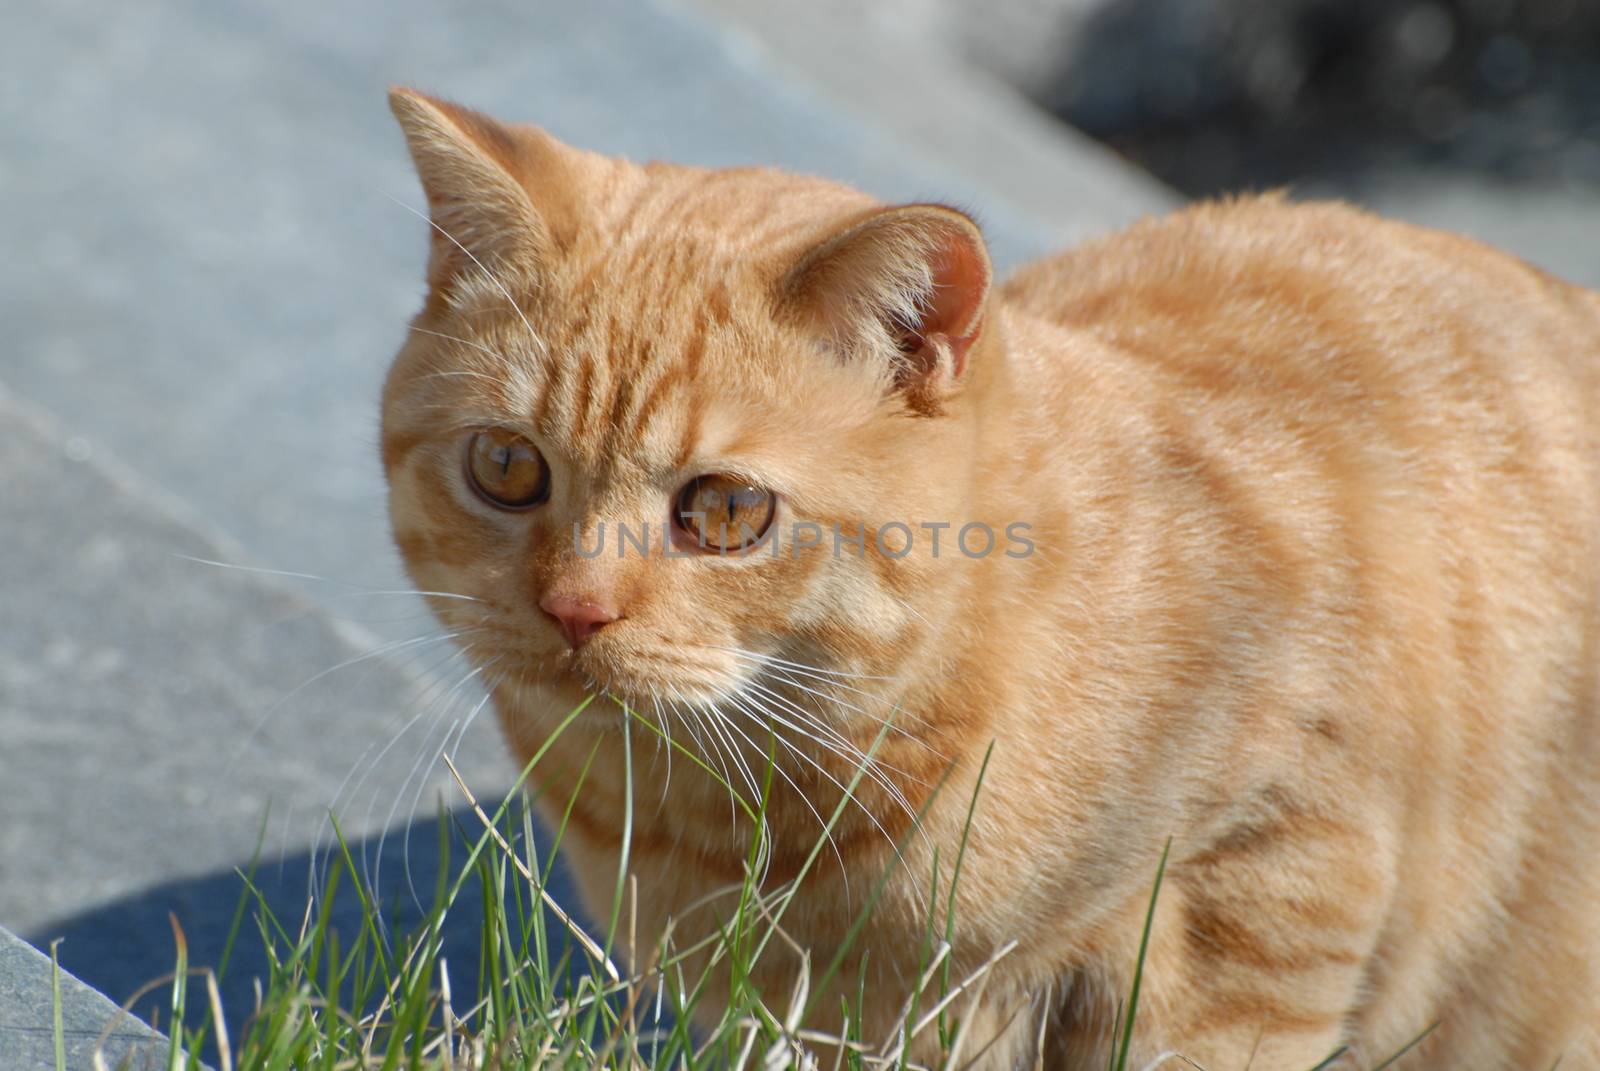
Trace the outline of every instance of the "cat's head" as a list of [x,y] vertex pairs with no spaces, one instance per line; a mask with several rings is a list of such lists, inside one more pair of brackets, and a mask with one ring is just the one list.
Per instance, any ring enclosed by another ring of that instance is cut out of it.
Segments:
[[410,572],[489,679],[602,687],[625,701],[714,701],[745,688],[774,662],[893,677],[959,623],[962,579],[974,562],[954,541],[973,515],[977,395],[998,345],[988,312],[990,266],[978,228],[962,213],[937,205],[887,207],[839,185],[767,170],[715,171],[611,159],[568,147],[538,129],[509,125],[403,89],[391,95],[428,198],[432,234],[428,296],[385,386],[382,439],[395,535]]

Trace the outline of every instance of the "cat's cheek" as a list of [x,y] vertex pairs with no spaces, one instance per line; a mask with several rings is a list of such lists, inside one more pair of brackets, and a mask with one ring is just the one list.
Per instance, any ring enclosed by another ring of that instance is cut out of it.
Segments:
[[[528,516],[498,513],[462,489],[445,451],[418,452],[391,473],[390,514],[395,543],[410,576],[419,590],[434,593],[428,600],[439,624],[447,630],[480,627],[488,616],[499,617],[503,611],[494,608],[516,577],[519,542],[525,543]],[[518,627],[516,622],[499,621],[500,626]]]
[[870,666],[870,672],[891,676],[899,670],[892,652],[903,650],[922,633],[927,616],[916,610],[903,588],[901,575],[886,580],[884,572],[895,572],[894,564],[869,558],[834,560],[824,576],[819,577],[807,600],[796,606],[795,620],[823,648],[829,662],[838,665]]

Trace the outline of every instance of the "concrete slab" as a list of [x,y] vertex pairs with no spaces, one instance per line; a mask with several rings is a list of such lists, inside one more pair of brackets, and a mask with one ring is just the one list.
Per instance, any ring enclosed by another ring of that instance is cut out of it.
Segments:
[[134,1018],[123,1016],[119,1007],[69,973],[62,972],[57,982],[49,957],[0,928],[0,1066],[10,1071],[54,1071],[56,1067],[54,1016],[55,991],[59,985],[65,1067],[70,1071],[90,1071],[97,1048],[102,1053],[107,1067],[126,1067],[130,1071],[163,1066],[168,1050],[167,1039]]
[[[409,910],[411,885],[431,891],[437,851],[437,808],[462,803],[434,758],[449,729],[471,715],[476,698],[384,659],[366,659],[361,637],[328,621],[313,603],[252,572],[198,568],[190,558],[237,558],[240,548],[204,536],[165,504],[165,494],[114,466],[83,460],[78,438],[0,391],[0,468],[6,511],[0,566],[0,865],[0,923],[42,947],[62,936],[61,962],[120,1002],[174,962],[167,912],[175,912],[189,936],[193,963],[216,966],[242,886],[235,874],[260,846],[261,880],[275,911],[297,921],[306,901],[317,847],[327,845],[327,815],[332,808],[387,899]],[[470,734],[459,749],[463,772],[487,797],[510,782],[512,772],[492,732]],[[248,1007],[249,975],[265,966],[259,953],[234,972],[236,1005]],[[442,643],[416,644],[415,665],[424,670]],[[472,921],[459,920],[472,945]]]
[[683,0],[735,30],[763,65],[812,87],[836,107],[857,116],[1043,226],[1043,249],[1058,249],[1143,216],[1176,208],[1183,199],[1096,141],[1063,124],[1026,99],[1016,86],[1028,77],[1025,69],[1067,49],[1076,27],[1104,0],[998,0],[979,5],[959,0],[903,0],[866,6],[855,0]]
[[1582,188],[1500,182],[1480,175],[1397,168],[1366,178],[1358,184],[1324,180],[1310,180],[1296,189],[1298,197],[1336,197],[1350,200],[1381,214],[1473,237],[1514,254],[1555,275],[1600,291],[1600,187]]

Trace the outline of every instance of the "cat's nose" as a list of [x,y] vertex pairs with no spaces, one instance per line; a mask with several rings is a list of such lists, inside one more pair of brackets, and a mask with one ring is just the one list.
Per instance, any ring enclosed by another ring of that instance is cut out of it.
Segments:
[[611,607],[592,600],[562,595],[546,594],[540,603],[541,609],[555,621],[571,647],[575,650],[606,625],[619,619],[622,615]]

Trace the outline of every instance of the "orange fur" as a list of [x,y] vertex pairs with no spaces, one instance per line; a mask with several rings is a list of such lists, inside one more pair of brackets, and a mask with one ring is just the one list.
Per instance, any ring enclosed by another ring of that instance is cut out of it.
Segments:
[[[993,746],[956,895],[956,976],[1020,940],[961,1009],[986,1067],[1030,1062],[1042,1027],[1047,1067],[1103,1067],[1113,1012],[1128,989],[1157,854],[1172,839],[1134,1041],[1134,1066],[1176,1049],[1208,1068],[1308,1068],[1342,1044],[1365,1067],[1438,1022],[1407,1068],[1600,1067],[1600,300],[1481,245],[1332,206],[1256,198],[1199,206],[1030,266],[994,288],[976,227],[936,205],[889,209],[834,183],[762,170],[713,171],[602,158],[406,90],[392,96],[437,222],[428,299],[384,392],[384,447],[396,538],[420,587],[476,598],[434,602],[485,674],[513,751],[526,760],[591,686],[610,695],[557,740],[539,774],[543,805],[560,809],[593,751],[565,847],[589,904],[609,903],[623,822],[621,700],[741,778],[732,751],[756,770],[776,747],[769,887],[796,874],[858,764],[839,750],[881,748],[784,923],[824,963],[899,839],[905,847],[877,912],[840,972],[853,988],[866,955],[867,1038],[890,1028],[916,967],[935,851],[947,876],[986,749]],[[708,929],[741,873],[751,834],[718,785],[635,730],[635,869],[644,933],[675,917],[684,943]],[[581,557],[604,522],[663,527],[686,480],[730,472],[778,495],[777,523],[863,528],[865,553],[628,554]],[[495,511],[463,479],[464,438],[491,426],[535,442],[552,471],[550,501],[524,512]],[[538,603],[553,592],[622,614],[574,651]],[[958,526],[1030,523],[1031,555],[949,553]],[[884,554],[874,541],[895,523],[950,522],[943,553]],[[763,961],[755,982],[781,1001],[798,965],[784,949]]]

